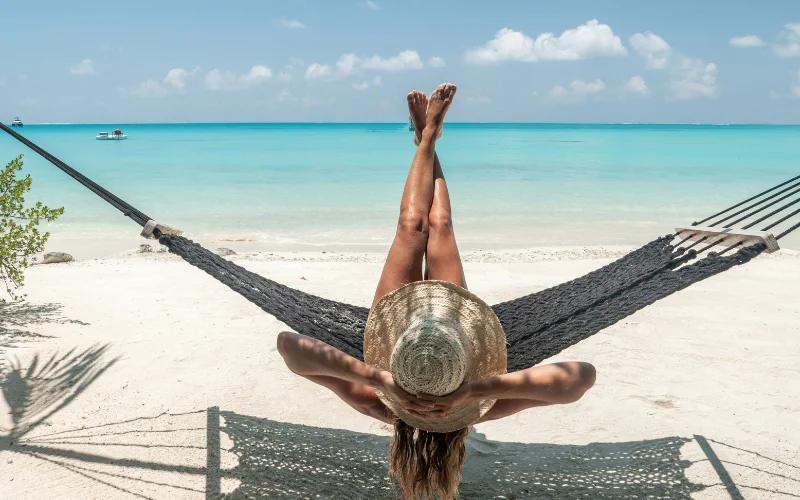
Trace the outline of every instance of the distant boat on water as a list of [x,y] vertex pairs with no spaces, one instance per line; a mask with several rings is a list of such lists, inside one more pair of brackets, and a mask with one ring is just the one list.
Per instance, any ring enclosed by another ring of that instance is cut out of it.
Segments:
[[127,135],[123,134],[121,130],[115,129],[111,135],[107,132],[100,132],[96,137],[97,140],[123,140],[127,138]]
[[12,121],[11,127],[21,127],[24,125],[18,116]]

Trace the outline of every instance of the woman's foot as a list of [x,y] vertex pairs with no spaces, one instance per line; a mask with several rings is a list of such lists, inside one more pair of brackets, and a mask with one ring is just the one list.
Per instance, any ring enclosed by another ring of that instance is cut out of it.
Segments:
[[457,89],[454,84],[446,83],[439,86],[431,95],[428,104],[426,119],[426,125],[423,131],[423,139],[428,139],[434,142],[441,135],[444,118],[451,104]]
[[415,130],[415,143],[418,144],[421,139],[423,131],[427,122],[426,118],[428,103],[428,99],[424,92],[415,90],[408,94],[407,99],[410,116],[414,124]]

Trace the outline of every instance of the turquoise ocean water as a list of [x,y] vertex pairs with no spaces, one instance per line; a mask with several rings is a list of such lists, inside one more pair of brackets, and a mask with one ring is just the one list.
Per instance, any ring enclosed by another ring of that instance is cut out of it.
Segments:
[[[774,126],[517,124],[447,124],[437,148],[451,192],[457,238],[464,249],[517,248],[530,246],[640,244],[667,233],[677,225],[688,224],[800,173],[800,127]],[[415,149],[406,124],[143,124],[139,125],[27,125],[19,132],[156,220],[179,227],[201,242],[245,241],[252,248],[266,250],[301,249],[384,250],[392,238],[403,183]],[[0,158],[3,162],[25,152],[25,170],[34,177],[31,198],[67,208],[65,216],[50,228],[55,237],[94,240],[131,239],[138,228],[106,203],[4,133],[0,137]],[[96,141],[95,134],[120,127],[129,137],[124,141]],[[800,242],[794,235],[785,242],[796,249]]]

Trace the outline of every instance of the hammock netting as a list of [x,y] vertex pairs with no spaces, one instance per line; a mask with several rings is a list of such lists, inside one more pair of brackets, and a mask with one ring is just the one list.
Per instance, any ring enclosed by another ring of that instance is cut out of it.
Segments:
[[[685,234],[666,235],[591,273],[560,285],[493,306],[507,335],[508,371],[515,371],[532,366],[589,337],[654,302],[702,280],[749,261],[767,249],[767,245],[762,242],[745,245],[741,242],[729,246],[718,253],[712,252],[692,263],[700,254],[725,241],[728,236],[695,238],[689,230],[689,235],[677,243],[672,242]],[[152,232],[170,251],[229,287],[295,331],[322,341],[363,361],[363,333],[368,314],[367,308],[329,300],[284,285],[252,272],[204,248],[186,237],[164,233],[157,228]],[[153,222],[149,217],[0,122],[0,128],[36,152],[143,227]],[[766,195],[770,195],[710,225],[715,227],[729,219],[746,212],[745,216],[727,224],[731,226],[752,217],[798,193],[799,189],[769,203],[763,204],[792,189],[800,188],[799,175],[692,225],[696,226]],[[800,223],[790,220],[800,213],[799,208],[786,215],[780,213],[800,203],[800,196],[743,226],[743,231],[767,220],[763,232],[782,224],[794,224],[777,236],[776,241],[800,227]],[[680,246],[693,237],[695,242],[685,247]],[[707,243],[701,250],[693,249],[700,243]]]
[[[594,334],[642,308],[696,282],[748,261],[766,249],[761,244],[746,247],[729,256],[709,257],[692,264],[673,269],[683,261],[670,244],[674,237],[670,235],[655,240],[614,262],[584,276],[546,290],[492,306],[506,331],[508,346],[508,371],[529,367]],[[318,339],[363,361],[363,333],[369,309],[315,296],[265,278],[213,253],[183,236],[163,235],[159,239],[169,250],[231,288],[297,332]]]

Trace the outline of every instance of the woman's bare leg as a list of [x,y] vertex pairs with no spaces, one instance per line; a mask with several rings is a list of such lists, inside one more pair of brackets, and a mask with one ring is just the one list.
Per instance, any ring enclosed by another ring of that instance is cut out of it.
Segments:
[[[429,232],[425,256],[426,274],[425,279],[440,280],[451,282],[462,287],[467,288],[463,267],[453,231],[452,214],[448,189],[439,160],[438,155],[434,152],[434,167],[433,171],[434,183],[434,194],[428,218]],[[418,120],[424,120],[424,117],[414,119],[415,127],[418,141],[421,140],[421,132],[424,128],[425,122],[419,123]]]
[[[429,227],[429,214],[433,203],[434,191],[433,175],[434,171],[435,142],[441,131],[444,117],[457,90],[453,84],[443,84],[433,92],[427,105],[428,113],[426,124],[422,132],[421,140],[410,169],[403,192],[396,234],[388,255],[373,301],[372,307],[386,294],[408,283],[422,279],[422,264],[428,243]],[[410,109],[418,109],[424,101],[425,96],[420,92],[413,92],[408,96]]]

